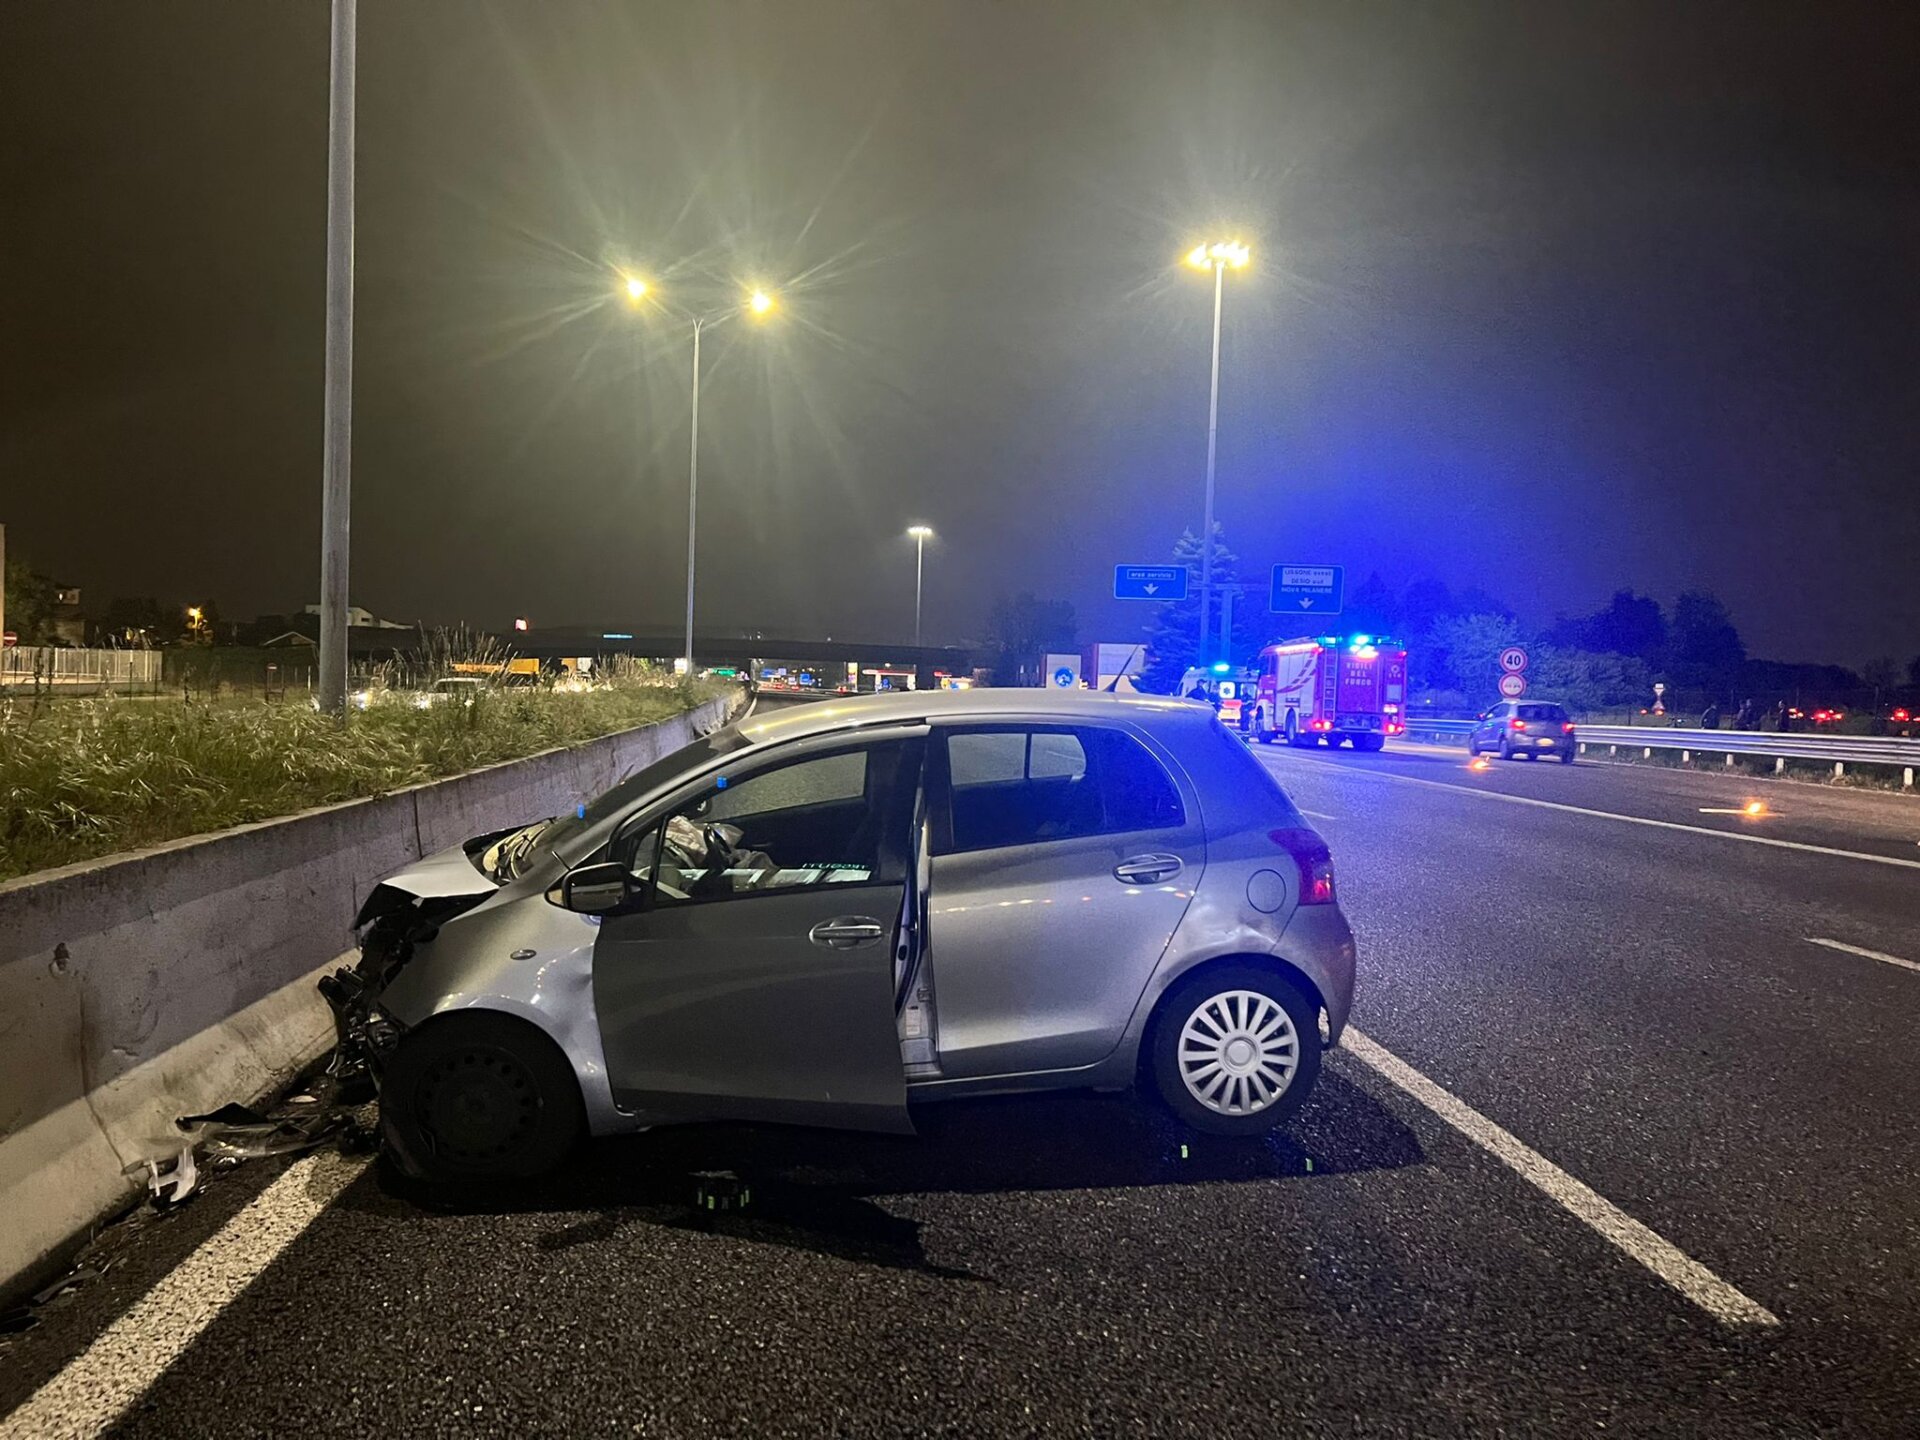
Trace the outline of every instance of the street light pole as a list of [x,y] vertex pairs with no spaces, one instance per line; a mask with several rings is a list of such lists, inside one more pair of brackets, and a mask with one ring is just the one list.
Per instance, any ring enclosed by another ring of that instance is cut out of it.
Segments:
[[[708,315],[691,314],[677,307],[669,307],[692,326],[692,366],[685,619],[682,662],[689,677],[694,673],[694,634],[697,556],[699,425],[702,370],[701,363],[701,341],[705,329],[743,312],[764,320],[777,305],[773,295],[757,287],[747,294],[738,307]],[[627,274],[622,283],[629,305],[637,307],[653,298],[647,281],[639,275]]]
[[[1204,666],[1210,659],[1213,616],[1212,593],[1212,547],[1213,539],[1222,302],[1226,261],[1217,257],[1213,264],[1215,283],[1213,318],[1210,390],[1202,545],[1202,593],[1199,658]],[[1228,638],[1223,634],[1222,641],[1224,647]]]
[[[1198,245],[1187,257],[1187,263],[1199,269],[1211,269],[1215,281],[1211,357],[1210,387],[1203,529],[1201,537],[1202,569],[1198,660],[1203,666],[1211,662],[1213,617],[1213,534],[1222,312],[1225,271],[1229,268],[1242,269],[1249,259],[1249,248],[1237,240]],[[1222,653],[1230,644],[1230,637],[1223,624],[1221,638]]]
[[917,650],[922,646],[922,605],[925,541],[934,534],[930,526],[916,524],[908,528],[908,535],[916,541],[915,625],[914,634],[914,645]]
[[348,634],[348,549],[351,488],[350,471],[352,385],[356,0],[333,0],[331,15],[323,442],[323,477],[318,700],[322,713],[344,715],[346,706]]
[[689,488],[688,542],[686,569],[686,605],[684,647],[685,671],[689,678],[693,675],[693,638],[695,595],[700,386],[701,379],[700,346],[704,320],[696,316],[693,322],[693,354]]

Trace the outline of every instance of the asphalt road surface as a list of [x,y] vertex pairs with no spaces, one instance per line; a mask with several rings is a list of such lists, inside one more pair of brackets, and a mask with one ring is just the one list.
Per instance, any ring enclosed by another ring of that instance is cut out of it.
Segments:
[[[1920,1413],[1920,967],[1920,800],[1624,767],[1515,763],[1474,772],[1459,753],[1261,751],[1331,843],[1364,964],[1353,1037],[1290,1132],[1259,1145],[1206,1140],[1116,1096],[971,1103],[925,1109],[917,1140],[718,1127],[598,1143],[554,1179],[517,1194],[418,1195],[377,1162],[326,1155],[226,1173],[173,1215],[110,1232],[89,1259],[112,1265],[0,1352],[0,1436],[860,1434],[1623,1434],[1913,1436]],[[739,1176],[746,1208],[709,1212],[695,1203],[712,1172]]]

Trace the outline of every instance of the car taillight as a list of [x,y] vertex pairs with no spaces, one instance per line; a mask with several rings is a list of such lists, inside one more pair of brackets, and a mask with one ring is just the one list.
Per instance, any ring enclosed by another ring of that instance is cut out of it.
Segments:
[[1563,734],[1570,734],[1574,733],[1575,727],[1572,722],[1564,722],[1562,726]]
[[1527,723],[1523,720],[1516,717],[1510,721],[1511,728],[1515,731],[1524,732],[1527,728]]
[[1270,840],[1289,853],[1297,866],[1300,885],[1300,905],[1335,904],[1334,877],[1330,852],[1324,841],[1316,832],[1302,827],[1270,830]]

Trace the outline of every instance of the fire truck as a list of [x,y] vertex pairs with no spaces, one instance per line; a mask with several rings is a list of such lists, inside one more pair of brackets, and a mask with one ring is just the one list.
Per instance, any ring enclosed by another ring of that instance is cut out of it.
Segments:
[[1306,637],[1268,646],[1261,652],[1251,725],[1252,737],[1265,744],[1283,737],[1290,745],[1307,746],[1323,742],[1334,747],[1347,738],[1356,750],[1379,751],[1388,737],[1405,733],[1407,650],[1392,639],[1362,634],[1348,636]]

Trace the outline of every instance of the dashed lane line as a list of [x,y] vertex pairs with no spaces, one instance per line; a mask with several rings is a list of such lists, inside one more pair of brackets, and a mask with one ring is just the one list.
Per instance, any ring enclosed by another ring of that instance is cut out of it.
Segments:
[[1420,1103],[1699,1308],[1726,1326],[1737,1328],[1778,1326],[1779,1318],[1680,1249],[1367,1036],[1349,1026],[1341,1043],[1358,1059]]
[[1915,860],[1742,833],[1683,823],[1596,809],[1375,770],[1363,770],[1316,758],[1311,763],[1363,778],[1438,789],[1476,799],[1520,805],[1739,842],[1903,868],[1920,870],[1920,860]]
[[87,1349],[0,1422],[0,1440],[74,1440],[101,1435],[131,1407],[187,1348],[365,1169],[369,1158],[322,1154],[298,1160],[99,1335]]

